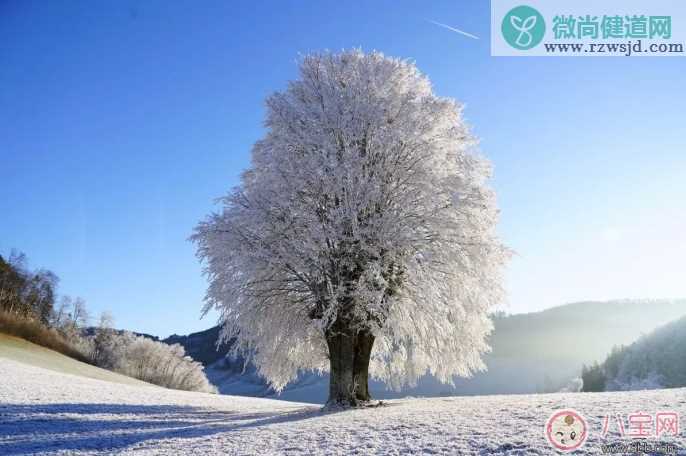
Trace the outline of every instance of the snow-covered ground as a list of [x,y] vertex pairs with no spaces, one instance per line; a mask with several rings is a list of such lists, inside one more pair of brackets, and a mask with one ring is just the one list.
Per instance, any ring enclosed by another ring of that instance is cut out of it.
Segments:
[[[544,436],[543,425],[553,411],[570,407],[582,413],[590,421],[590,437],[584,448],[586,454],[599,454],[603,418],[609,413],[627,414],[638,411],[676,410],[682,417],[686,411],[686,389],[622,393],[485,396],[391,400],[383,407],[323,413],[317,406],[275,400],[174,391],[152,386],[125,385],[53,371],[0,357],[0,455],[36,454],[217,454],[295,454],[553,454]],[[681,436],[671,442],[686,450],[686,440]]]

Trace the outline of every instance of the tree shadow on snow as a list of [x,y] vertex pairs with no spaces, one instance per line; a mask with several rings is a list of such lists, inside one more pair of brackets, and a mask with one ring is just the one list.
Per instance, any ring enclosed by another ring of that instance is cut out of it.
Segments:
[[304,420],[325,414],[319,407],[308,407],[289,412],[273,412],[249,413],[229,410],[225,411],[186,406],[161,405],[79,404],[74,403],[22,405],[0,405],[0,455],[46,454],[61,451],[113,451],[147,442],[181,438],[185,439],[206,437],[221,433],[233,432],[275,424]]

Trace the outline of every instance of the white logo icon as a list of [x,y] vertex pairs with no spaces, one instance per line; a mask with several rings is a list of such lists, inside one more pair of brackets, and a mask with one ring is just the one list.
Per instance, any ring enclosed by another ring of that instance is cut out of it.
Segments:
[[[522,47],[526,47],[530,45],[533,39],[533,37],[530,31],[536,25],[537,17],[533,15],[524,20],[517,16],[512,15],[510,18],[511,25],[520,33],[515,41],[518,46]],[[525,42],[521,42],[524,37],[526,40]]]

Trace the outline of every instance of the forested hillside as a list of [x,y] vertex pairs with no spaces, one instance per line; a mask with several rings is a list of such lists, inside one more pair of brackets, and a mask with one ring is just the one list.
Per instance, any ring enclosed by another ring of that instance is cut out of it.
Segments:
[[584,385],[584,391],[609,391],[686,387],[686,316],[677,320],[658,328],[630,345],[615,347],[602,364],[595,364],[583,369]]

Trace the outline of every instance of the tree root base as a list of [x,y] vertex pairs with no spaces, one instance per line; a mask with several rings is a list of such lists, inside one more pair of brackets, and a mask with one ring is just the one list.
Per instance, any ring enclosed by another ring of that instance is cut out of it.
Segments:
[[358,400],[354,403],[344,402],[328,402],[323,406],[322,411],[338,411],[354,409],[359,409],[374,408],[381,407],[389,405],[383,401],[377,401],[373,400],[365,401]]

